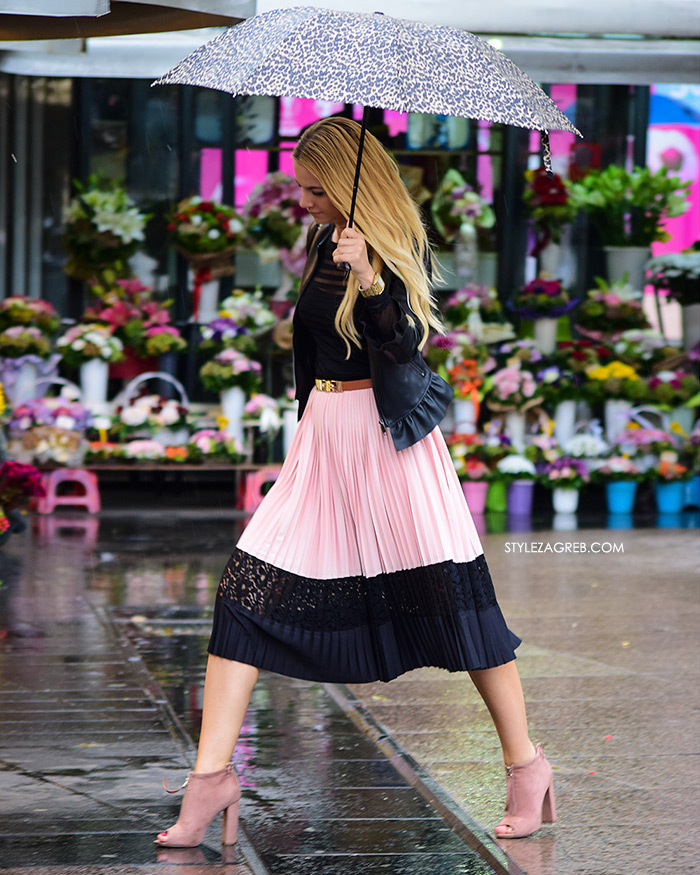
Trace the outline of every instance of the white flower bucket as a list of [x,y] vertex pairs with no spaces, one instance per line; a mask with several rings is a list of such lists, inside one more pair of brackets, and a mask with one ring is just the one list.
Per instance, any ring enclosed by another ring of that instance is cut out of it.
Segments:
[[454,427],[454,432],[465,434],[472,434],[476,433],[476,412],[474,402],[470,399],[454,398],[452,402],[452,411]]
[[645,265],[650,256],[650,247],[616,246],[617,247],[605,247],[608,277],[609,282],[622,282],[626,273],[628,277],[628,282],[634,290],[643,290],[645,285]]
[[618,438],[624,431],[629,421],[632,408],[631,402],[619,399],[608,399],[605,403],[604,412],[606,440],[611,444],[616,443]]
[[567,442],[574,436],[576,424],[576,403],[573,399],[557,403],[554,413],[554,436],[559,444],[563,445]]
[[579,490],[574,488],[563,488],[559,487],[552,490],[552,502],[553,508],[556,514],[575,514],[578,508],[579,498]]
[[557,327],[558,320],[551,318],[539,318],[534,321],[534,339],[538,348],[543,354],[548,355],[552,353],[556,347]]
[[11,400],[14,406],[30,400],[36,397],[39,391],[39,371],[38,367],[34,362],[23,362],[16,374],[14,385],[11,391]]
[[83,363],[80,367],[80,383],[83,402],[92,412],[104,411],[107,405],[107,392],[108,386],[109,364],[102,359],[95,358]]
[[220,397],[222,413],[223,417],[227,420],[224,430],[230,437],[244,443],[244,436],[242,420],[246,401],[246,396],[244,391],[241,387],[236,386],[220,391]]
[[542,250],[539,255],[539,272],[548,274],[551,278],[558,278],[559,270],[559,266],[561,255],[561,245],[550,241]]
[[510,439],[514,448],[519,452],[523,450],[525,445],[525,414],[518,411],[512,411],[505,414],[505,423],[504,428],[506,434]]
[[205,324],[216,319],[218,315],[219,293],[220,284],[218,279],[202,283],[201,287],[199,303],[198,323]]

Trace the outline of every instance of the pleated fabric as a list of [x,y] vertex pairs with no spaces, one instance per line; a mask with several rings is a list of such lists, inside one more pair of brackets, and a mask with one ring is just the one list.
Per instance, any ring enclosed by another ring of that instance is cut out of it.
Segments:
[[360,682],[389,679],[421,665],[441,666],[452,671],[492,667],[512,660],[520,640],[508,630],[499,609],[479,539],[441,432],[437,428],[417,444],[399,452],[381,427],[371,388],[338,394],[313,391],[279,477],[251,519],[226,568],[217,595],[209,652],[282,674],[319,681]]

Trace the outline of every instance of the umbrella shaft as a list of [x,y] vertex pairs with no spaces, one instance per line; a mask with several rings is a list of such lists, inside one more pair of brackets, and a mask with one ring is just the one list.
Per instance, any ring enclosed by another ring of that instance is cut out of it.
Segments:
[[351,206],[348,222],[349,227],[353,227],[356,201],[360,175],[365,136],[370,107],[365,106],[363,111],[362,124],[358,148],[358,152],[353,187]]

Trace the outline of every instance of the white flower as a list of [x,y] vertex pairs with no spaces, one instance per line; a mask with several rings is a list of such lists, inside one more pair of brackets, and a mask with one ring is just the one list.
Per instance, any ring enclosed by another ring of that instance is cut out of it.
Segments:
[[144,241],[144,225],[143,216],[135,208],[127,211],[120,216],[115,232],[121,237],[124,243],[129,243],[135,240],[140,241]]
[[79,338],[72,343],[71,348],[75,351],[80,351],[85,348],[87,342],[83,339]]
[[610,447],[602,438],[589,434],[574,435],[563,447],[565,454],[576,458],[601,456],[607,453]]
[[221,232],[217,229],[213,228],[208,231],[207,237],[211,239],[216,239],[221,236]]
[[243,223],[237,218],[234,217],[229,220],[228,224],[228,228],[230,232],[236,234],[240,233],[243,229]]
[[55,421],[55,427],[62,428],[68,430],[72,430],[75,428],[76,422],[74,418],[66,415],[59,415]]
[[168,426],[175,424],[180,419],[180,415],[177,404],[168,401],[157,416],[157,420],[161,425]]
[[145,423],[148,417],[148,410],[141,407],[132,406],[124,409],[122,412],[120,417],[122,422],[126,425],[132,427],[139,426]]
[[536,475],[536,470],[534,464],[524,457],[519,455],[509,455],[500,460],[497,464],[497,468],[501,473],[510,474],[523,474]]
[[193,214],[189,219],[189,223],[194,226],[197,227],[201,225],[203,221],[202,216],[197,214]]

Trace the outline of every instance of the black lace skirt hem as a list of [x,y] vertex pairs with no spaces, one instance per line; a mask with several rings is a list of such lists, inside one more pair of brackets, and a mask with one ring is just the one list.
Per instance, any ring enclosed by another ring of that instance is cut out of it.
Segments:
[[512,661],[520,639],[509,630],[497,605],[479,611],[467,610],[448,615],[402,617],[400,622],[390,621],[380,625],[368,625],[342,630],[310,630],[297,625],[283,624],[255,614],[219,595],[216,600],[213,627],[208,650],[212,654],[286,676],[317,682],[356,683],[387,681],[415,668],[433,666],[453,672],[491,668]]

